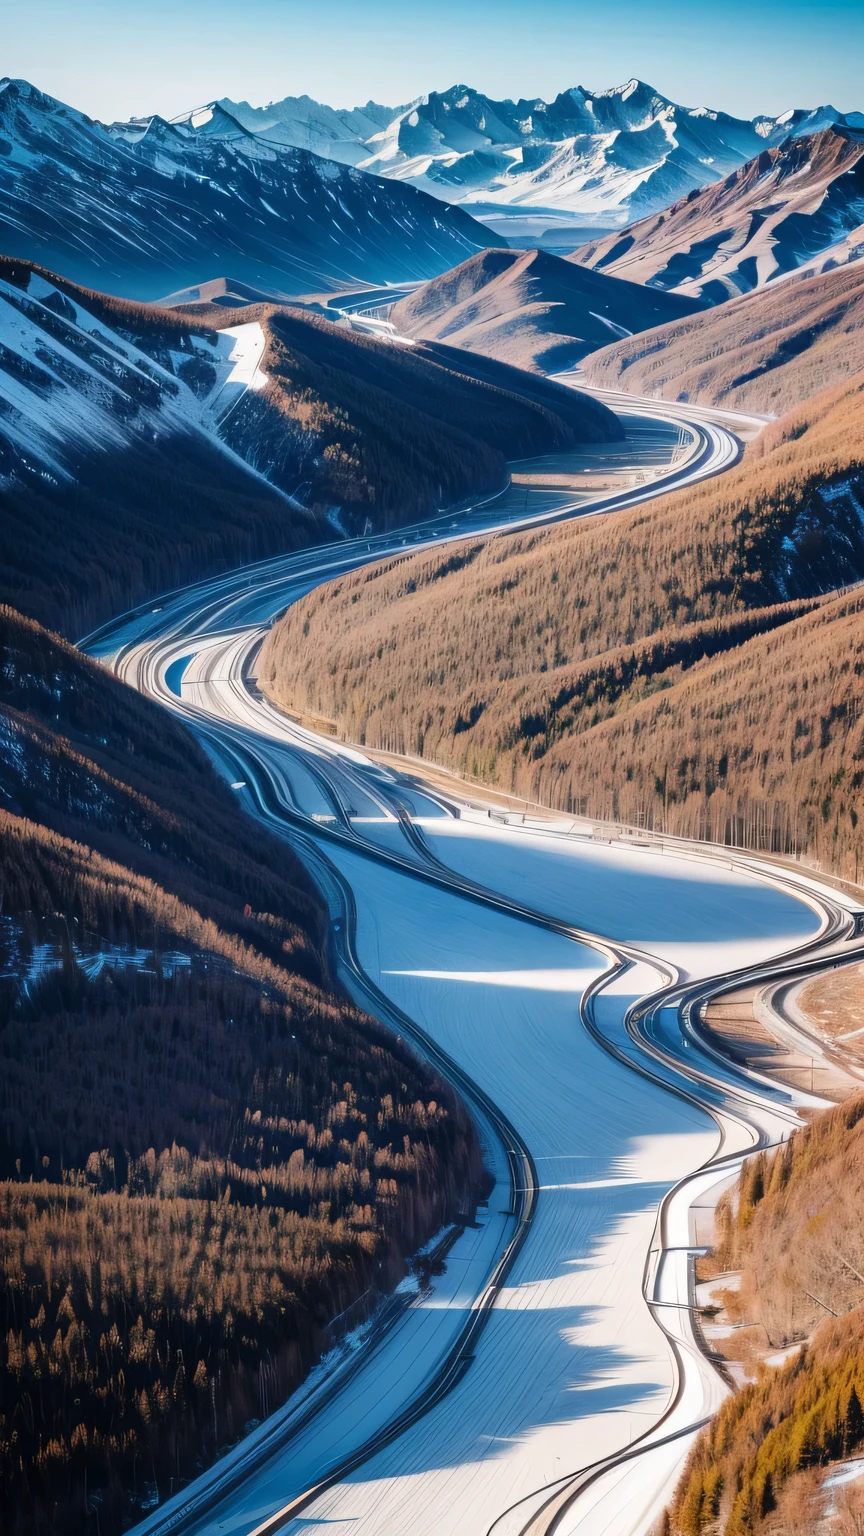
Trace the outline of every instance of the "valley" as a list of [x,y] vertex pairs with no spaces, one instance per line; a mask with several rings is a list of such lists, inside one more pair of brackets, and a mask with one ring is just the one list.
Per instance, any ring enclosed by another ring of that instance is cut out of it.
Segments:
[[788,70],[806,18],[661,16],[633,32],[636,75],[607,90],[562,83],[614,77],[595,46],[630,0],[572,24],[540,0],[529,26],[423,6],[390,21],[261,11],[96,17],[85,0],[78,15],[52,15],[32,72],[16,15],[0,106],[0,1528],[14,1536],[554,1536],[859,1536],[864,1515],[864,1241],[860,1205],[864,990],[864,354],[864,114],[850,108],[856,19],[810,8],[810,57]]
[[[259,817],[298,838],[329,895],[351,987],[429,1048],[444,1049],[470,1101],[489,1090],[506,1118],[505,1145],[531,1147],[530,1177],[523,1159],[514,1176],[537,1195],[493,1196],[476,1232],[459,1239],[441,1284],[368,1353],[360,1372],[322,1382],[320,1406],[307,1399],[261,1443],[239,1448],[234,1462],[141,1528],[202,1530],[257,1520],[255,1530],[312,1529],[319,1520],[356,1522],[384,1531],[400,1518],[419,1530],[461,1529],[480,1518],[495,1529],[546,1530],[572,1507],[581,1529],[614,1529],[618,1520],[659,1515],[665,1482],[686,1451],[679,1433],[719,1400],[693,1349],[686,1305],[675,1321],[666,1310],[680,1285],[673,1248],[690,1192],[653,1259],[642,1325],[636,1253],[651,1244],[654,1200],[718,1146],[711,1115],[725,1126],[721,1172],[731,1151],[751,1145],[753,1116],[771,1138],[799,1100],[787,1089],[759,1098],[733,1070],[682,1053],[670,981],[696,987],[732,957],[757,969],[791,948],[803,956],[843,941],[850,919],[806,879],[777,890],[777,872],[764,884],[757,864],[695,860],[683,844],[658,842],[654,861],[635,840],[599,841],[586,821],[486,813],[481,789],[467,803],[455,786],[443,795],[409,769],[385,768],[276,714],[248,680],[264,617],[309,584],[308,555],[262,571],[252,593],[242,572],[215,590],[180,595],[146,626],[112,627],[92,642],[116,669],[191,721]],[[485,1320],[468,1368],[457,1369],[463,1344],[437,1312],[458,1276]],[[607,1471],[584,1500],[570,1454],[568,1391],[598,1395],[596,1414],[580,1411],[581,1466],[597,1457]],[[657,991],[656,1013],[643,1041],[625,1028],[640,996]],[[628,1393],[638,1359],[641,1403],[636,1414],[606,1406],[606,1394]],[[407,1349],[427,1373],[394,1378],[390,1357]],[[682,1343],[670,1378],[663,1331]],[[589,1104],[602,1081],[603,1129]],[[549,1309],[569,1326],[549,1332],[544,1316]],[[631,1290],[609,1291],[609,1266]],[[730,909],[723,887],[732,880],[739,898]],[[639,1458],[620,1456],[629,1441],[640,1442]],[[531,1357],[533,1389],[524,1391],[525,1360]],[[489,1027],[495,1031],[497,1067],[488,1054]],[[647,1079],[632,1097],[633,1066]],[[509,1258],[505,1273],[494,1272],[494,1254]],[[645,899],[655,907],[650,933],[645,926]],[[366,1407],[362,1419],[351,1416],[359,1392]],[[449,1395],[435,1407],[445,1369]],[[494,1159],[506,1189],[506,1155]],[[638,1332],[620,1334],[622,1312]],[[580,1014],[588,1034],[571,1034]],[[498,1303],[486,1316],[492,1282]]]

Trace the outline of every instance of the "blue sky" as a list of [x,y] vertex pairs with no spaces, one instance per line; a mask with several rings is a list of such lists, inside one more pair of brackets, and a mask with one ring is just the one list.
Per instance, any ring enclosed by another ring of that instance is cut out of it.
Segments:
[[432,89],[466,82],[494,97],[549,96],[578,83],[598,90],[637,75],[682,104],[714,106],[744,116],[830,102],[842,110],[864,110],[864,0],[726,0],[711,5],[700,0],[374,0],[179,0],[39,0],[38,5],[9,7],[3,26],[2,72],[24,78],[92,115],[108,119],[152,111],[169,115],[223,94],[258,105],[288,94],[308,94],[342,107],[373,98],[393,106]]

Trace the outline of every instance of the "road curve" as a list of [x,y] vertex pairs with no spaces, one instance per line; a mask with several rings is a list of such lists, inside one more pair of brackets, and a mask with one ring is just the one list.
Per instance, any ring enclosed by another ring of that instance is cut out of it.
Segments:
[[[703,1354],[691,1304],[692,1203],[734,1172],[746,1151],[783,1139],[807,1099],[719,1057],[698,1025],[698,1004],[733,977],[763,979],[847,953],[860,925],[855,905],[803,875],[771,869],[760,860],[638,835],[608,842],[568,817],[529,823],[488,814],[300,728],[261,698],[250,678],[262,636],[275,615],[320,582],[396,551],[481,533],[608,510],[702,478],[735,461],[741,446],[726,426],[641,400],[627,409],[675,423],[689,435],[685,454],[647,486],[504,523],[494,502],[422,528],[279,558],[170,595],[152,610],[127,616],[81,642],[129,681],[185,718],[254,815],[289,838],[311,867],[331,908],[334,963],[356,1000],[411,1037],[471,1102],[506,1208],[489,1214],[479,1238],[459,1236],[447,1265],[466,1282],[427,1306],[412,1303],[374,1332],[362,1362],[343,1362],[137,1529],[143,1532],[311,1530],[321,1518],[355,1532],[449,1531],[531,1536],[574,1529],[636,1535],[659,1510],[695,1428],[721,1401],[725,1386]],[[603,1297],[602,1257],[614,1272],[618,1312],[630,1318],[626,1359],[608,1366],[639,1403],[633,1364],[644,1353],[647,1406],[572,1416],[570,1401],[543,1405],[573,1362],[572,1335],[609,1332],[617,1308],[595,1328],[574,1300],[572,1265],[584,1265],[586,1296]],[[561,1130],[579,1100],[584,1146],[609,1143],[601,1177],[546,1184],[537,1168],[592,1155],[559,1150]],[[387,967],[381,948],[427,960],[438,927],[441,966]],[[643,934],[646,896],[666,902],[668,921]],[[521,1419],[514,1406],[533,1362],[537,1400]],[[624,1200],[597,1192],[650,1185],[651,1192]],[[469,970],[466,961],[486,946],[489,970]],[[725,914],[733,892],[744,914],[737,927]],[[572,1448],[572,1423],[581,1424],[585,1450]],[[522,1039],[530,1029],[536,1085]],[[489,1058],[493,1040],[503,1058],[496,1076]],[[569,1317],[564,1337],[547,1310]],[[603,1101],[602,1118],[590,1121],[592,1097]],[[463,1003],[472,987],[487,1011]],[[423,1370],[404,1370],[406,1349]]]

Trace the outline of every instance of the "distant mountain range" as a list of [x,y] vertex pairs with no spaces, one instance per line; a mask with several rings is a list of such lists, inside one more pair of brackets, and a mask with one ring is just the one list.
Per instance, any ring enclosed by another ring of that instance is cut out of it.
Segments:
[[283,146],[249,132],[221,108],[205,109],[173,125],[159,118],[105,127],[22,81],[0,82],[0,249],[9,255],[37,261],[75,281],[128,297],[148,299],[231,272],[238,281],[287,295],[372,283],[428,279],[492,242],[486,230],[460,209],[446,207],[415,188],[372,177],[301,148]]
[[705,107],[683,108],[640,80],[597,93],[575,86],[553,99],[494,100],[463,84],[392,109],[373,103],[351,110],[335,110],[306,97],[289,97],[259,109],[226,98],[205,110],[226,109],[244,128],[271,143],[301,147],[394,180],[407,182],[443,200],[465,207],[505,228],[519,216],[537,221],[538,230],[550,219],[611,227],[663,208],[694,189],[722,180],[765,148],[837,123],[864,128],[864,114],[843,115],[831,105],[744,120]]

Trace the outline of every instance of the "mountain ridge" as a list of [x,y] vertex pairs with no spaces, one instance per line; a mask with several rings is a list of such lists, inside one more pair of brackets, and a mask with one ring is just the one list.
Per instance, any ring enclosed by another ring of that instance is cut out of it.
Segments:
[[768,147],[718,184],[695,190],[672,204],[657,217],[650,216],[578,249],[570,260],[648,285],[718,303],[762,285],[813,260],[833,246],[839,253],[841,243],[864,223],[864,130],[835,123],[811,135],[788,137],[777,147]]
[[813,132],[835,121],[864,128],[862,113],[843,114],[831,105],[742,119],[709,107],[686,108],[637,78],[598,93],[576,85],[547,102],[540,97],[496,100],[462,83],[426,94],[393,111],[389,122],[379,122],[386,109],[373,104],[372,133],[365,133],[364,109],[332,109],[305,97],[291,97],[257,110],[223,97],[218,104],[266,133],[293,132],[295,143],[329,144],[328,153],[362,169],[412,183],[436,197],[472,208],[482,217],[535,212],[615,225],[660,209],[697,186],[718,181],[759,152],[759,148]]
[[701,310],[699,301],[654,290],[580,266],[545,251],[489,250],[478,254],[398,301],[389,313],[398,331],[412,337],[442,341],[528,368],[549,372],[573,366],[586,355],[615,337],[635,335],[666,320],[671,322]]
[[491,242],[487,231],[461,210],[445,208],[413,187],[401,187],[304,150],[271,144],[249,133],[223,109],[182,124],[156,117],[105,127],[25,81],[0,80],[0,244],[10,256],[33,260],[82,284],[145,301],[230,270],[240,280],[292,294],[340,288],[352,283],[426,279]]
[[585,380],[601,388],[620,388],[648,396],[773,413],[792,408],[820,389],[837,384],[864,368],[864,252],[861,259],[825,272],[794,274],[685,319],[642,332],[638,337],[608,344],[582,361]]

